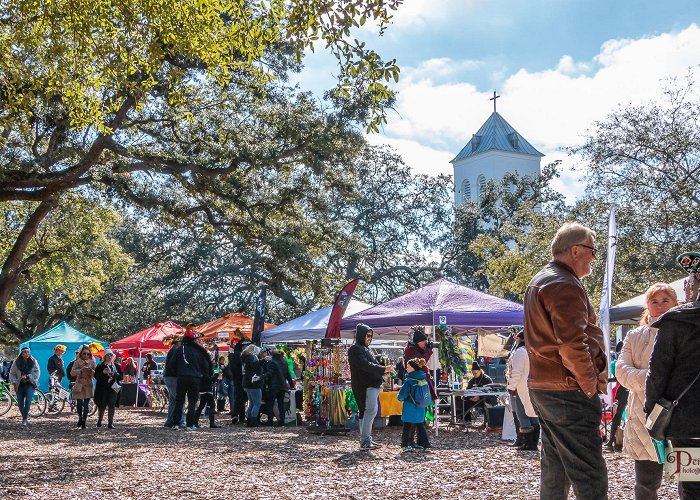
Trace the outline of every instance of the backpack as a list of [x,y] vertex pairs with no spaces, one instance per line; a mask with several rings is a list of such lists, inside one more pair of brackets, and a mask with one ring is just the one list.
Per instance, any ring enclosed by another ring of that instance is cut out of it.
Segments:
[[430,390],[427,380],[417,380],[411,391],[410,396],[410,400],[413,404],[419,408],[427,408],[432,401]]

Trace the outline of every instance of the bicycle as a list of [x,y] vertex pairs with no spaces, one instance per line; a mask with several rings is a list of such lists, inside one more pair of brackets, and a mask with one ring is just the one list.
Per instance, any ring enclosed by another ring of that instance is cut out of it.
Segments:
[[[13,405],[19,405],[13,389],[9,382],[2,381],[0,384],[0,416],[4,415],[9,412]],[[37,389],[35,391],[30,405],[29,416],[36,418],[44,414],[46,410],[47,401],[43,392]]]
[[[71,413],[75,412],[75,403],[72,398],[71,392],[62,387],[58,382],[58,378],[53,371],[50,375],[49,381],[50,389],[45,395],[47,402],[47,406],[46,413],[53,415],[57,415],[62,412],[67,401],[69,404]],[[90,399],[88,409],[88,415],[91,416],[98,410],[92,399]]]

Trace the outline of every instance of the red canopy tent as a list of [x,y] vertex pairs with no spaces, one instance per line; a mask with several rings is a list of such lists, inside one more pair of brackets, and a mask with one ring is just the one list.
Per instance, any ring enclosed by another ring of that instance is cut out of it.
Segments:
[[[215,339],[219,334],[227,333],[229,339],[234,337],[234,331],[238,328],[246,338],[251,339],[252,335],[253,319],[246,315],[241,313],[231,313],[196,327],[196,331],[203,335],[203,340]],[[264,330],[271,329],[277,325],[265,323]]]
[[185,331],[183,327],[171,321],[161,323],[158,323],[150,327],[110,344],[110,348],[114,351],[123,350],[130,350],[149,351],[154,350],[163,351],[167,351],[169,346],[163,346],[163,339],[169,336],[179,335]]

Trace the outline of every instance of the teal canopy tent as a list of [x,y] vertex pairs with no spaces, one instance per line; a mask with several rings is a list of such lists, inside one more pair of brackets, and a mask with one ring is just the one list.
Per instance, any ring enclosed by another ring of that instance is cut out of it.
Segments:
[[[49,387],[49,373],[47,373],[47,364],[48,360],[54,353],[54,349],[57,344],[62,344],[66,346],[67,350],[63,357],[65,368],[74,358],[74,351],[78,349],[83,344],[89,344],[95,342],[101,343],[105,348],[107,344],[84,333],[66,322],[61,322],[50,329],[28,340],[20,345],[20,349],[26,346],[30,348],[32,356],[38,361],[41,372],[39,380],[39,390],[46,391]],[[63,378],[63,384],[67,389],[68,383],[67,378]]]

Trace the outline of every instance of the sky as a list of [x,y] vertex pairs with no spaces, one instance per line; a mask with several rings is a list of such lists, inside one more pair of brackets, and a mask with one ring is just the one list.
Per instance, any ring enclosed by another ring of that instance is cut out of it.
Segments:
[[[393,23],[380,38],[368,24],[355,34],[386,59],[396,58],[401,70],[400,82],[392,86],[397,93],[397,104],[380,133],[367,136],[372,144],[391,144],[416,173],[453,174],[450,162],[493,111],[492,92],[498,91],[498,112],[544,155],[542,165],[562,159],[562,175],[553,185],[571,201],[582,194],[584,183],[580,182],[585,169],[579,158],[566,154],[565,148],[582,143],[587,130],[620,107],[661,101],[663,88],[671,78],[683,78],[695,67],[694,81],[700,78],[700,2],[696,0],[525,0],[406,0],[395,13]],[[296,78],[301,88],[319,93],[333,86],[336,60],[320,49],[307,58],[305,70]]]

